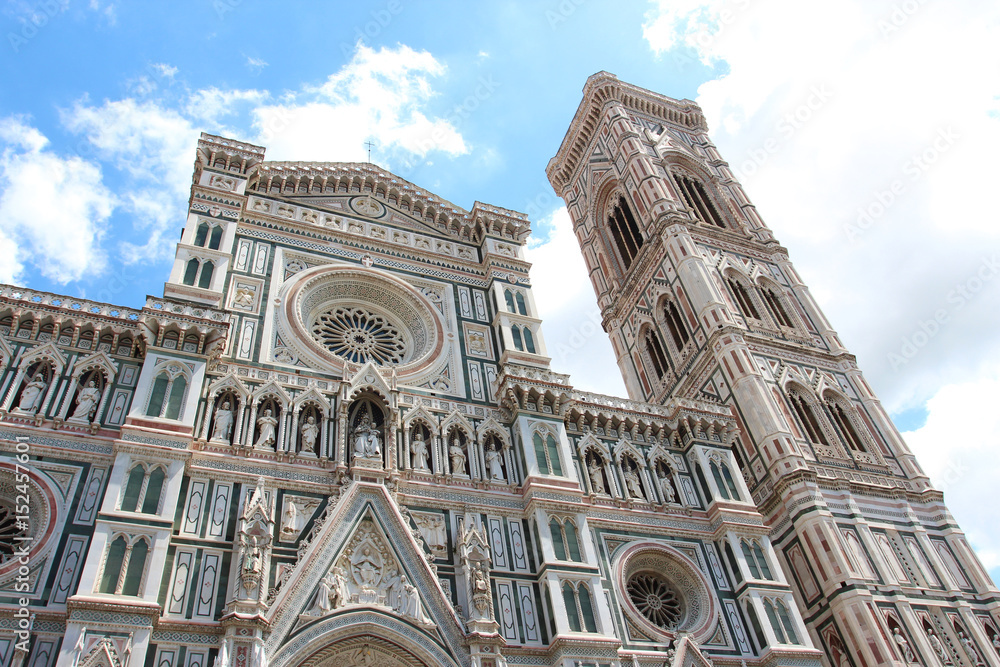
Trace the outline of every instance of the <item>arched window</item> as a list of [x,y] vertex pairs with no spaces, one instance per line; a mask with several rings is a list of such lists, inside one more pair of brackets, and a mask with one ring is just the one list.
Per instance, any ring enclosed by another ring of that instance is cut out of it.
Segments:
[[515,304],[512,291],[508,289],[504,291],[504,294],[507,310],[512,313],[516,312]]
[[122,595],[135,596],[140,595],[140,586],[142,582],[147,557],[149,548],[149,544],[145,540],[141,539],[133,543],[130,554],[128,554],[128,563],[121,592]]
[[517,307],[517,312],[522,315],[527,315],[525,302],[523,294],[520,292],[516,292],[515,299]]
[[188,384],[187,377],[177,364],[171,364],[159,372],[155,377],[149,397],[149,401],[145,412],[146,416],[159,417],[170,419],[180,419],[183,411],[183,404],[186,394]]
[[776,323],[782,326],[792,328],[794,325],[784,306],[783,302],[781,298],[774,289],[766,285],[762,285],[761,290],[765,303]]
[[520,351],[524,351],[524,347],[521,336],[520,328],[514,324],[511,328],[511,333],[514,346],[516,350]]
[[532,439],[540,473],[561,476],[563,473],[556,440],[551,434],[543,434],[537,430],[533,435]]
[[198,225],[194,242],[195,246],[203,247],[205,244],[208,237],[209,229],[209,224],[203,222]]
[[124,536],[119,535],[112,543],[105,559],[103,574],[99,590],[100,593],[114,594],[118,592],[117,588],[125,558],[126,549],[128,545]]
[[690,334],[680,313],[676,304],[672,301],[667,301],[664,306],[663,310],[664,320],[673,341],[678,351],[682,350],[690,338]]
[[120,510],[128,512],[139,512],[149,514],[157,514],[167,471],[160,465],[147,469],[142,463],[138,463],[129,471],[120,505]]
[[200,266],[199,260],[195,258],[191,258],[187,263],[182,282],[186,285],[192,286],[195,284]]
[[626,270],[628,269],[643,245],[642,235],[631,211],[623,196],[618,196],[608,215],[608,226]]
[[569,519],[561,521],[556,518],[551,518],[549,527],[554,551],[557,559],[578,562],[582,562],[579,540],[575,524]]
[[597,632],[596,619],[594,614],[592,597],[588,586],[584,582],[579,582],[575,585],[569,581],[564,581],[562,588],[563,598],[571,631],[576,632]]
[[140,497],[146,477],[146,469],[141,465],[136,465],[131,470],[128,475],[121,504],[121,510],[125,511],[134,512],[138,506]]
[[709,464],[711,473],[721,496],[726,500],[733,500],[740,501],[740,496],[736,486],[728,467],[724,462],[713,459]]
[[523,338],[525,347],[527,352],[534,354],[536,353],[535,344],[534,346],[533,336],[530,330],[526,326],[523,329]]
[[761,546],[756,540],[741,540],[741,548],[746,562],[752,577],[756,579],[763,579],[768,580],[773,579]]
[[223,228],[220,226],[215,226],[212,230],[209,242],[209,248],[216,250],[220,249],[223,232]]
[[867,452],[864,442],[855,428],[853,422],[839,402],[828,399],[828,407],[835,423],[843,439],[851,450],[861,452]]
[[776,638],[780,644],[798,644],[798,640],[790,617],[786,607],[783,601],[768,598],[764,598],[763,602],[767,616],[774,630]]
[[740,282],[732,278],[727,278],[727,281],[736,299],[739,309],[744,316],[751,317],[757,320],[761,320],[761,317],[746,287]]
[[829,443],[818,421],[811,405],[805,398],[798,394],[789,392],[788,397],[797,416],[808,441],[814,444],[829,446]]
[[710,223],[722,228],[726,227],[725,223],[712,203],[702,183],[679,173],[675,173],[674,177],[685,204],[695,217],[703,222]]
[[740,500],[740,496],[729,466],[727,463],[720,461],[719,466],[723,476],[726,485],[730,495],[733,500]]
[[657,336],[651,331],[647,331],[645,337],[646,352],[651,361],[657,378],[662,380],[668,369],[667,361],[661,345]]
[[206,260],[202,265],[202,269],[198,283],[198,288],[208,289],[210,288],[212,279],[214,272],[214,263]]
[[567,558],[565,539],[560,522],[556,518],[552,518],[549,525],[552,544],[556,559],[565,561]]

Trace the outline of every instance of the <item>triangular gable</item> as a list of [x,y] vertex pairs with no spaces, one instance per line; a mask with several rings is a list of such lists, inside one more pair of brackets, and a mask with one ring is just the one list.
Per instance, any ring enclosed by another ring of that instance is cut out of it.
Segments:
[[218,379],[210,385],[209,400],[213,399],[217,395],[225,390],[230,389],[236,393],[241,399],[245,399],[251,394],[246,386],[234,374],[230,373]]
[[330,416],[330,400],[322,394],[316,387],[310,387],[308,390],[296,397],[293,403],[293,407],[298,407],[312,401],[322,407],[323,414],[328,417]]
[[26,368],[37,361],[46,360],[50,361],[56,368],[57,374],[61,374],[66,362],[65,357],[52,342],[47,342],[42,345],[33,348],[22,357],[19,363],[21,367]]
[[466,434],[470,439],[474,437],[476,430],[466,417],[460,413],[455,409],[452,410],[441,424],[441,433],[447,434],[452,426],[458,425]]
[[[314,652],[327,645],[345,625],[373,624],[379,636],[397,635],[422,648],[427,656],[435,656],[429,664],[453,665],[468,663],[470,653],[464,643],[465,635],[458,617],[402,514],[383,486],[357,482],[348,487],[279,591],[266,616],[272,630],[266,645],[271,667],[282,667],[299,663],[307,651]],[[352,570],[341,574],[353,577],[350,593],[358,597],[358,578],[365,560],[351,549],[359,547],[379,552],[372,565],[379,573],[379,586],[391,566],[397,568],[417,590],[427,624],[388,608],[381,598],[363,603],[358,599],[330,611],[318,613],[314,607],[323,578],[329,580],[338,564],[343,567],[350,561]],[[369,533],[377,538],[364,542]]]
[[94,370],[103,370],[106,378],[112,378],[117,372],[119,364],[110,358],[107,353],[103,351],[99,351],[91,354],[76,363],[73,374],[76,377],[81,377],[84,373]]
[[[391,407],[395,407],[395,403],[392,399],[394,394],[394,387],[387,383],[378,366],[369,360],[358,371],[349,382],[344,398],[352,400],[363,392],[370,392],[378,395]],[[391,378],[393,386],[395,383],[394,378]],[[395,373],[395,366],[390,372]]]
[[509,437],[506,429],[491,415],[489,418],[479,424],[477,430],[477,436],[481,441],[486,434],[492,432],[501,440],[501,444],[505,449],[511,446]]
[[675,649],[675,654],[669,664],[672,667],[712,667],[712,663],[704,656],[698,647],[689,637],[685,636],[680,639],[676,644]]
[[403,420],[403,425],[406,430],[410,429],[414,422],[419,421],[426,424],[433,435],[437,435],[439,431],[436,418],[422,405],[421,405],[407,412]]
[[277,397],[283,408],[287,408],[291,400],[287,392],[282,387],[272,380],[268,382],[253,392],[252,399],[256,402],[270,395],[271,396]]

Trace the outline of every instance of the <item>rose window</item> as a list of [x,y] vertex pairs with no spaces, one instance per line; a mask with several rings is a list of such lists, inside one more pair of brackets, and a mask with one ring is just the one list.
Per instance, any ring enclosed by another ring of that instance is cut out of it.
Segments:
[[402,363],[406,350],[404,339],[399,329],[383,316],[362,308],[338,306],[318,315],[312,324],[311,331],[318,341],[335,355],[354,363],[365,363],[370,360],[379,365],[397,364]]
[[652,573],[639,573],[629,578],[626,588],[631,601],[644,617],[659,628],[670,631],[676,628],[682,616],[682,604],[680,598],[668,581]]
[[25,534],[24,528],[26,527],[23,523],[18,521],[13,511],[4,505],[0,505],[0,562],[5,562],[13,556],[16,548],[20,546],[18,539]]

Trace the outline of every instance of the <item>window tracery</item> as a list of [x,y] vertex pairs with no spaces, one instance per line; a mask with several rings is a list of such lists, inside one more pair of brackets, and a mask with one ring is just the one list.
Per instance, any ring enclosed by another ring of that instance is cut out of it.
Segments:
[[625,269],[629,268],[643,246],[644,241],[642,234],[631,210],[622,193],[617,193],[609,200],[607,218],[607,224]]
[[337,306],[316,316],[311,327],[311,331],[318,341],[334,354],[353,363],[361,364],[371,361],[379,365],[397,364],[402,362],[407,349],[404,338],[399,328],[386,317],[363,307]]

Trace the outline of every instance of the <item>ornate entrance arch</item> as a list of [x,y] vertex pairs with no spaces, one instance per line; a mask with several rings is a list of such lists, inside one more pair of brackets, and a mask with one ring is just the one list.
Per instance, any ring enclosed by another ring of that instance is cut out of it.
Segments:
[[372,610],[358,610],[327,617],[305,628],[279,649],[270,662],[270,667],[354,667],[359,664],[371,667],[460,667],[446,648],[421,629],[387,614]]

